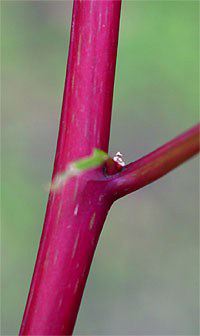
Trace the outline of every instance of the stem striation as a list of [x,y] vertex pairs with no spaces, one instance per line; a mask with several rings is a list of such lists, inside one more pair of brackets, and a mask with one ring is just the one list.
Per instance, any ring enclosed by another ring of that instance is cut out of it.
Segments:
[[[30,290],[20,331],[20,335],[68,335],[72,334],[79,307],[89,270],[100,233],[108,211],[112,203],[110,195],[107,191],[108,185],[100,167],[91,171],[72,178],[59,192],[50,192],[39,250]],[[95,148],[108,152],[108,148],[115,69],[118,37],[121,1],[115,0],[87,1],[75,0],[74,2],[69,53],[60,126],[53,174],[53,178],[63,172],[70,163],[92,154]]]
[[200,132],[200,128],[199,124],[198,124],[182,134],[167,143],[151,153],[136,161],[127,165],[122,172],[115,176],[111,182],[114,199],[117,199],[145,186],[155,181],[175,168],[199,152],[200,146],[199,138]]
[[[105,219],[113,201],[154,181],[194,155],[199,151],[199,124],[190,130],[143,158],[122,168],[109,158],[103,170],[100,166],[69,178],[58,190],[51,190],[49,197],[40,245],[27,302],[19,335],[71,335],[73,331],[85,285],[95,250]],[[118,36],[121,1],[117,0],[83,0],[74,0],[70,45],[62,110],[52,181],[63,173],[72,162],[79,162],[82,157],[84,165],[95,148],[108,152],[111,114]]]

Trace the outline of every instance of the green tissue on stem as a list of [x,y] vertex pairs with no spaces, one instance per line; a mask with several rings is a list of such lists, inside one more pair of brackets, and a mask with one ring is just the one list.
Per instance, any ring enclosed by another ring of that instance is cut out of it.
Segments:
[[70,177],[76,176],[91,169],[96,168],[102,165],[108,158],[109,157],[107,153],[99,149],[94,149],[93,153],[89,156],[87,156],[71,163],[67,166],[66,170],[65,170],[61,173],[55,176],[55,177],[52,182],[50,190],[51,189],[52,191],[56,191],[58,190],[67,182]]

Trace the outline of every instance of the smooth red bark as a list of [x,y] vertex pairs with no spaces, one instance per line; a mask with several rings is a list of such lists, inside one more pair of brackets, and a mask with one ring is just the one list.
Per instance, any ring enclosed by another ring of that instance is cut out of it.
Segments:
[[[110,161],[104,168],[100,167],[72,178],[57,192],[50,191],[42,236],[33,277],[24,315],[19,335],[72,335],[83,292],[94,253],[107,213],[114,200],[157,179],[197,153],[199,149],[199,127],[195,127],[144,158],[124,167],[122,171]],[[68,163],[92,153],[94,148],[98,148],[107,152],[109,139],[112,102],[121,2],[116,0],[86,0],[75,0],[74,4],[69,54],[59,134],[53,174],[53,178],[64,170]]]
[[[70,335],[73,330],[85,284],[97,242],[104,222],[111,203],[111,198],[107,190],[107,181],[100,168],[73,178],[57,193],[52,191],[49,197],[43,231],[31,286],[21,328],[20,335]],[[53,176],[63,171],[68,163],[92,153],[94,148],[98,148],[107,152],[108,148],[114,79],[118,38],[120,11],[121,1],[112,0],[98,1],[90,0],[86,1],[76,0],[74,4],[69,53],[59,134]]]
[[199,152],[200,146],[199,138],[200,132],[200,128],[199,123],[190,129],[167,143],[151,153],[136,161],[127,165],[123,170],[123,171],[113,178],[112,183],[111,181],[113,194],[115,199],[117,199],[125,195],[143,187],[155,181],[175,168]]

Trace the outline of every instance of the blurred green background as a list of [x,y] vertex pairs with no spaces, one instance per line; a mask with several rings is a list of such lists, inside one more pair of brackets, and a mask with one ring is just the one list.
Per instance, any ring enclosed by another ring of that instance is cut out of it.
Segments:
[[[48,196],[44,188],[50,179],[54,158],[65,73],[71,15],[71,1],[2,1],[2,11],[2,216],[2,286],[1,293],[2,315],[2,335],[16,335],[20,325],[34,264]],[[198,230],[198,159],[195,158],[155,183],[120,200],[113,206],[105,224],[90,273],[75,330],[75,335],[198,335],[198,255],[199,249]],[[191,126],[198,121],[198,50],[198,11],[199,1],[123,1],[116,76],[110,148],[111,155],[120,150],[124,154],[126,162],[135,160]]]

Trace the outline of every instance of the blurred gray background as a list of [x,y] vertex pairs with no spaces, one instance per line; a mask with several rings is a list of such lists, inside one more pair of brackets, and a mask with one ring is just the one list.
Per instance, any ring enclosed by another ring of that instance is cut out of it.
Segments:
[[[76,335],[198,335],[199,284],[198,277],[199,242],[198,205],[199,198],[198,173],[198,161],[196,157],[155,183],[120,200],[112,207],[104,227],[88,280],[75,330]],[[48,196],[43,188],[50,180],[55,151],[65,74],[71,16],[71,1],[2,1],[2,161],[2,284],[1,294],[2,314],[2,335],[17,335],[20,324],[32,274]],[[136,159],[154,149],[191,126],[198,121],[198,101],[199,49],[198,36],[199,20],[198,13],[199,1],[123,1],[115,87],[110,148],[110,155],[121,150],[127,163]]]

